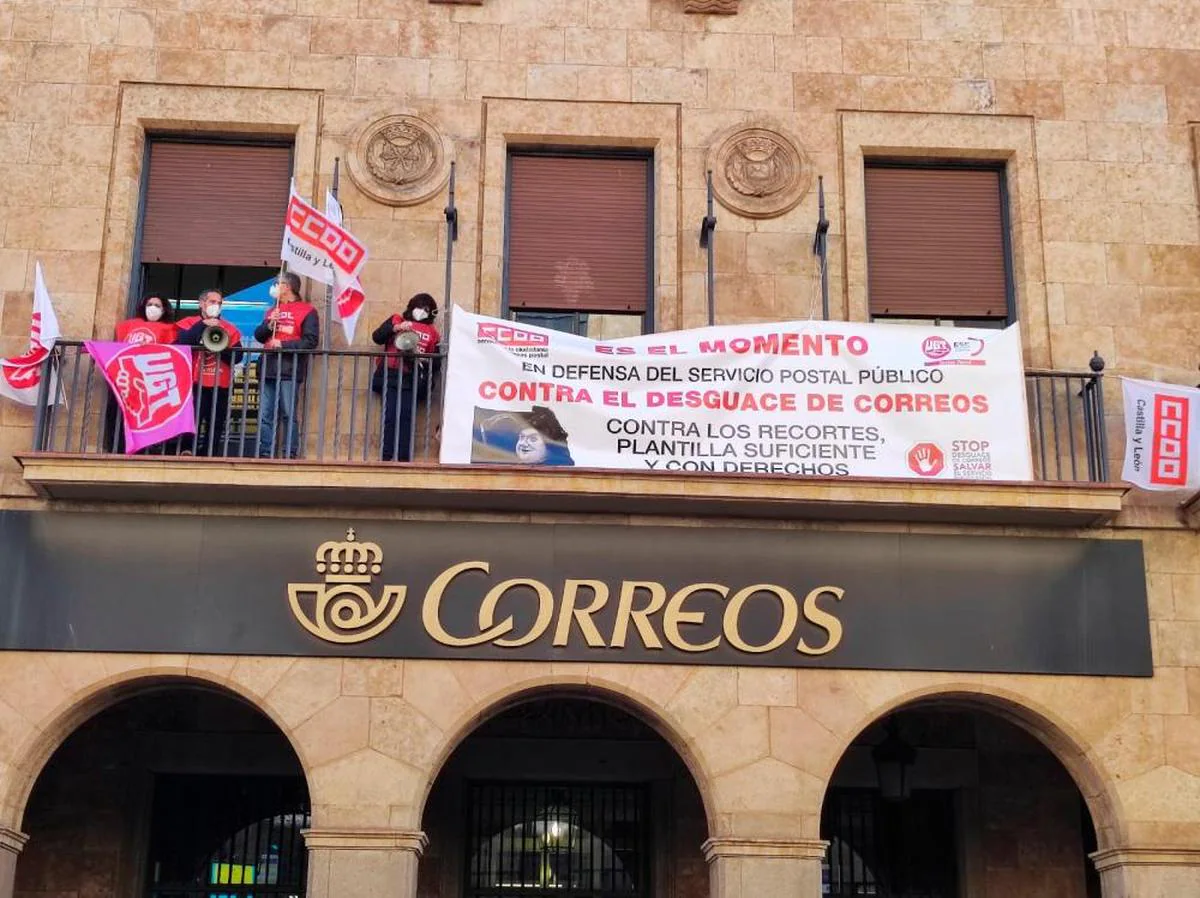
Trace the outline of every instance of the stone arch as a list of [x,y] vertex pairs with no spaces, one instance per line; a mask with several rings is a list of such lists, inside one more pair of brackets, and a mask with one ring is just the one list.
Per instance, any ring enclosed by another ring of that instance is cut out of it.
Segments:
[[89,684],[37,723],[35,733],[13,753],[16,761],[10,769],[9,782],[0,795],[0,824],[19,831],[32,790],[44,768],[59,747],[86,722],[127,699],[153,692],[183,687],[206,688],[249,706],[270,720],[287,741],[298,761],[311,797],[312,793],[309,771],[300,743],[290,729],[273,711],[268,702],[241,685],[204,670],[180,668],[141,668],[122,672]]
[[701,798],[709,834],[717,833],[717,812],[712,786],[712,779],[702,758],[691,741],[684,737],[682,726],[664,709],[645,696],[631,694],[626,687],[617,688],[584,678],[565,678],[561,676],[509,684],[481,700],[450,727],[433,763],[428,768],[414,807],[417,822],[422,820],[431,791],[439,775],[456,748],[486,721],[522,703],[539,698],[571,698],[589,700],[607,704],[631,715],[655,731],[678,756],[688,771]]
[[1100,851],[1124,844],[1126,834],[1124,813],[1114,782],[1101,765],[1084,747],[1086,743],[1060,716],[1026,696],[1009,690],[975,684],[943,684],[915,689],[897,695],[870,711],[839,736],[840,746],[820,778],[825,785],[817,811],[818,816],[837,765],[856,738],[870,726],[894,712],[932,702],[955,704],[965,709],[991,713],[1031,735],[1064,767],[1081,793],[1093,821]]

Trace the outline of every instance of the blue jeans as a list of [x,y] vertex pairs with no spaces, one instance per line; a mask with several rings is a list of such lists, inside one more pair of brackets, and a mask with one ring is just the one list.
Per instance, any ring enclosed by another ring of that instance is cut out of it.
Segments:
[[[258,458],[284,457],[293,459],[298,457],[301,438],[299,421],[296,416],[296,405],[297,395],[301,386],[288,377],[277,378],[268,375],[259,385]],[[276,425],[278,425],[280,436],[280,448],[277,456],[275,452]]]

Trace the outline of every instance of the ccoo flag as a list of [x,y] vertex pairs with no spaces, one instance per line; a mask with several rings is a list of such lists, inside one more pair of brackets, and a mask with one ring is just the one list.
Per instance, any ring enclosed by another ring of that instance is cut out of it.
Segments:
[[[331,280],[335,290],[334,303],[334,317],[342,322],[346,342],[348,346],[352,344],[359,316],[365,303],[365,297],[358,274],[340,284],[336,277]],[[339,202],[332,192],[327,190],[325,200],[325,217],[336,225],[341,226],[343,221],[343,213]]]
[[[356,293],[361,297],[361,288],[358,277],[367,259],[367,249],[331,215],[323,214],[300,197],[293,182],[286,216],[280,257],[290,270],[318,281],[332,284],[339,316],[351,337],[362,302],[354,297]],[[340,217],[340,207],[328,210]]]
[[45,282],[41,265],[39,261],[35,265],[34,299],[32,308],[29,349],[22,355],[10,358],[0,358],[0,395],[26,405],[37,405],[44,370],[49,370],[49,382],[46,395],[50,404],[57,404],[60,400],[55,373],[52,365],[47,369],[43,367],[46,359],[61,335],[58,323]]
[[1122,378],[1126,430],[1126,448],[1122,479],[1140,488],[1159,491],[1200,489],[1200,450],[1192,430],[1200,420],[1200,390],[1176,385]]

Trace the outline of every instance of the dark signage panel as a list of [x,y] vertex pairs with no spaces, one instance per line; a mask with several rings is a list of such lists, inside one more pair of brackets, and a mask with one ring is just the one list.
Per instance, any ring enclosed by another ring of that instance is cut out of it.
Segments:
[[448,523],[0,511],[0,649],[405,658],[552,660],[1144,676],[1153,675],[1141,541],[560,524]]

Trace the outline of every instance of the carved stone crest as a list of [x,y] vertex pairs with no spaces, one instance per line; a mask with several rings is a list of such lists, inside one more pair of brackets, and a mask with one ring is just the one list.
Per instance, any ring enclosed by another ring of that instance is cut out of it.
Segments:
[[811,181],[810,165],[807,155],[795,139],[774,127],[742,125],[724,134],[714,144],[709,156],[709,166],[713,172],[713,184],[716,197],[725,207],[744,216],[756,218],[776,217],[795,207],[807,192]]
[[359,188],[381,202],[392,205],[409,205],[421,202],[438,192],[446,181],[449,171],[449,157],[443,136],[429,123],[416,115],[398,114],[369,122],[359,128],[353,140],[348,165],[351,176]]
[[738,12],[739,0],[684,0],[684,12],[689,13],[714,14],[732,15]]

